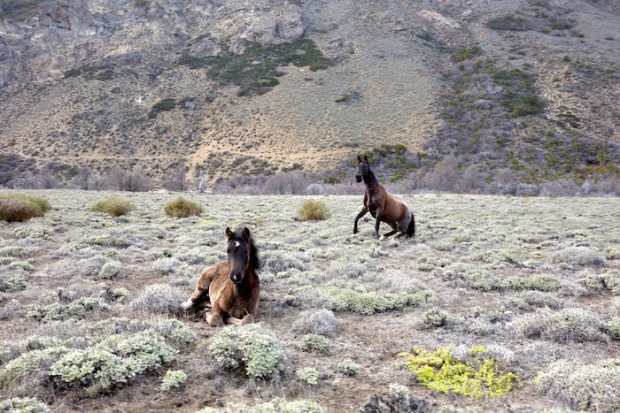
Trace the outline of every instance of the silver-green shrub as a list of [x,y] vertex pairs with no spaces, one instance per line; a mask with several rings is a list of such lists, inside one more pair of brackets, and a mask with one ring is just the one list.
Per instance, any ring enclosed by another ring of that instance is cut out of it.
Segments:
[[186,381],[188,376],[184,371],[180,370],[168,370],[165,375],[163,379],[160,387],[162,391],[167,392],[180,389]]
[[263,328],[261,324],[250,324],[239,327],[226,326],[213,337],[208,347],[210,353],[214,360],[220,367],[231,370],[239,369],[252,378],[277,378],[286,367],[287,362],[284,350],[271,332]]
[[299,380],[303,383],[310,385],[317,385],[319,380],[319,372],[315,368],[309,367],[301,368],[296,370],[296,375]]
[[559,264],[566,264],[574,266],[585,266],[598,267],[605,266],[607,262],[603,254],[591,248],[582,246],[570,247],[557,252],[552,257],[552,262]]
[[583,309],[577,308],[566,308],[556,312],[545,310],[523,316],[516,320],[513,325],[517,331],[527,337],[534,338],[540,338],[552,340],[562,343],[576,341],[576,342],[597,341],[608,341],[609,337],[601,331],[603,327],[603,323],[600,316]]
[[293,324],[292,328],[294,332],[302,334],[312,334],[333,337],[337,334],[338,322],[332,311],[325,309],[320,309],[318,310],[307,310],[300,313]]
[[560,360],[550,365],[547,370],[538,376],[536,381],[540,389],[545,393],[575,408],[595,412],[606,413],[619,412],[620,406],[620,358],[600,360],[594,364],[583,364],[575,360]]
[[27,398],[13,398],[5,400],[0,402],[0,413],[50,413],[52,412],[46,404],[42,402],[35,398],[25,397]]
[[331,352],[331,344],[328,338],[324,336],[316,334],[308,334],[303,337],[302,338],[300,346],[301,350],[307,352],[313,352],[326,355]]
[[130,304],[133,309],[141,311],[146,311],[158,314],[168,314],[175,313],[179,308],[179,304],[187,299],[187,294],[179,289],[168,284],[152,284],[147,287],[136,297],[132,300]]
[[345,358],[338,364],[337,368],[340,373],[347,376],[355,376],[359,374],[361,370],[361,366],[353,361],[353,360],[349,358]]
[[76,385],[84,386],[88,394],[96,394],[125,384],[149,370],[169,363],[176,358],[177,350],[167,344],[162,336],[150,331],[140,333],[129,336],[118,334],[109,337],[93,348],[75,350],[66,354],[53,364],[50,369],[50,376],[55,379],[58,387],[63,388],[69,388]]
[[44,306],[38,305],[32,306],[28,311],[27,316],[41,322],[45,323],[55,321],[61,321],[70,319],[77,320],[83,319],[88,312],[99,311],[107,311],[110,307],[103,298],[83,297],[68,304],[56,303]]

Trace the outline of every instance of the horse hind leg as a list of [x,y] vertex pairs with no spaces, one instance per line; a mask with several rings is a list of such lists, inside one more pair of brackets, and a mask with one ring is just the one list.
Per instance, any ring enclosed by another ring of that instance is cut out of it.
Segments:
[[254,318],[255,317],[250,314],[246,314],[243,318],[230,317],[226,320],[226,324],[240,326],[254,322]]
[[397,226],[395,224],[389,223],[388,224],[392,229],[392,231],[390,231],[384,234],[380,237],[380,240],[383,240],[395,234],[398,230]]

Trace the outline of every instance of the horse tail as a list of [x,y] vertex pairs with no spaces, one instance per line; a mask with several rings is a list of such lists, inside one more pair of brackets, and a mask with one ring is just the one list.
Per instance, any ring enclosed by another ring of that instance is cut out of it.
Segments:
[[407,237],[411,237],[415,236],[415,218],[413,213],[411,211],[411,220],[408,226],[407,231],[406,233]]

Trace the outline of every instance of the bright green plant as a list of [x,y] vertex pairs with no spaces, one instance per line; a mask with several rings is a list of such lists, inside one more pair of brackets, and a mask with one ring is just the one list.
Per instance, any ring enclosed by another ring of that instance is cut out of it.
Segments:
[[330,217],[331,213],[323,201],[317,200],[305,200],[302,205],[298,212],[299,219],[303,221],[308,221],[310,220],[315,221],[320,220],[324,220]]
[[171,201],[165,205],[165,213],[169,216],[179,218],[183,218],[187,217],[201,214],[203,212],[203,208],[197,202],[187,199],[183,197],[179,197],[172,201]]
[[408,369],[416,375],[416,379],[427,388],[445,393],[452,393],[473,398],[481,398],[487,395],[492,398],[502,396],[511,390],[515,384],[521,381],[514,373],[501,373],[496,362],[493,358],[484,358],[487,351],[483,346],[469,348],[469,354],[474,357],[463,362],[456,360],[451,353],[451,347],[441,348],[431,352],[417,347],[413,348],[412,353],[403,352],[399,355],[407,359],[405,363]]
[[107,198],[96,203],[90,207],[90,211],[95,212],[99,212],[106,213],[114,217],[122,216],[127,214],[135,209],[135,207],[132,203],[125,199],[117,196],[112,196]]

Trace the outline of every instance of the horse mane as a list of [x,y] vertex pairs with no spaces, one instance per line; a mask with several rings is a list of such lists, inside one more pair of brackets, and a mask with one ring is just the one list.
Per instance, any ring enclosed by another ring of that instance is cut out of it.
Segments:
[[[250,234],[249,242],[250,248],[250,263],[255,270],[261,269],[262,263],[259,257],[259,250],[254,241],[252,234]],[[240,240],[245,240],[243,234],[244,227],[240,227],[235,230],[234,234],[234,238]]]

